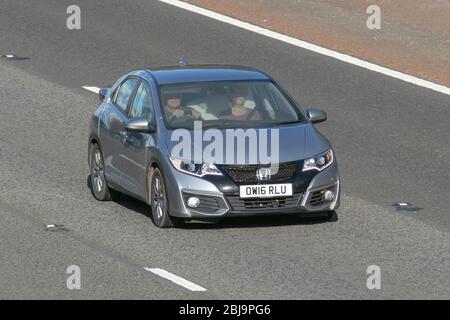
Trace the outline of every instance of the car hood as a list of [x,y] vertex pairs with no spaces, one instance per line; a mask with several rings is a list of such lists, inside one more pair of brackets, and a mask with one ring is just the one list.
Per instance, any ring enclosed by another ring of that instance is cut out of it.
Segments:
[[[278,162],[280,163],[300,160],[314,156],[331,148],[330,144],[326,138],[310,123],[295,125],[287,125],[271,128],[259,128],[231,129],[232,130],[253,130],[258,137],[266,135],[268,137],[266,145],[268,150],[266,153],[265,148],[251,148],[247,142],[244,152],[241,148],[238,152],[238,144],[234,142],[234,155],[245,153],[247,155],[245,160],[235,158],[234,161],[227,158],[232,149],[223,147],[223,157],[216,157],[214,162],[217,164],[248,164],[267,163],[264,158],[259,157],[259,153],[270,156],[273,149],[276,153],[277,147],[274,143],[272,148],[271,137],[276,137],[276,131],[278,131],[278,139],[273,139],[279,141],[278,148],[278,158],[275,154],[273,163]],[[203,131],[204,139],[201,139],[201,135],[197,132],[199,138],[195,139],[193,130],[180,129],[182,130],[169,130],[165,141],[169,152],[173,158],[180,158],[183,160],[189,161],[194,159],[194,151],[200,156],[205,148],[212,147],[212,142],[206,139],[205,133],[210,129]],[[222,135],[224,141],[223,145],[226,146],[226,130],[230,129],[211,129]],[[191,148],[189,157],[189,151],[185,154],[179,152],[182,143],[187,148],[188,144]],[[260,141],[259,146],[265,145]],[[251,153],[254,157],[249,157]]]

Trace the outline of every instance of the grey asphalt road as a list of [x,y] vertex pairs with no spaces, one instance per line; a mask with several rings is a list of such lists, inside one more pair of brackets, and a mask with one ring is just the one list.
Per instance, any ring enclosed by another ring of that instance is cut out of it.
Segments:
[[[14,53],[31,59],[22,61],[0,60],[0,298],[72,298],[215,299],[388,298],[450,298],[450,218],[447,186],[450,179],[450,97],[341,62],[151,0],[115,1],[75,1],[81,7],[82,29],[74,31],[66,29],[66,8],[74,1],[58,0],[35,1],[5,0],[0,5],[0,54]],[[153,226],[148,216],[149,207],[125,196],[116,202],[102,203],[93,200],[87,185],[87,123],[98,101],[95,95],[82,89],[83,85],[101,86],[110,84],[119,76],[132,69],[177,63],[180,56],[192,63],[227,63],[249,65],[270,73],[305,107],[314,106],[327,111],[330,120],[319,126],[335,145],[343,179],[343,199],[337,222],[313,221],[284,216],[233,220],[218,224],[193,224],[181,229],[160,230]],[[161,268],[206,288],[206,292],[191,292],[142,268]],[[70,265],[80,265],[82,290],[67,290],[65,269]],[[381,290],[368,290],[366,269],[370,264],[381,267],[382,285]],[[415,213],[396,212],[390,204],[401,201],[410,202],[424,210]],[[70,231],[44,231],[43,224],[62,224]]]

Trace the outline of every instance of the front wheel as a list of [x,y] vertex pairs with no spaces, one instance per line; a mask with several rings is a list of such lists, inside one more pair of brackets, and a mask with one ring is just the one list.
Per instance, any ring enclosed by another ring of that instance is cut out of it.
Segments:
[[93,195],[97,200],[102,201],[107,201],[111,200],[115,197],[117,193],[109,188],[106,181],[105,174],[105,170],[102,152],[97,144],[93,144],[90,151],[90,169],[91,173],[90,177],[91,183],[91,190]]
[[175,226],[175,218],[171,217],[168,212],[168,203],[169,203],[166,190],[164,179],[159,169],[155,168],[151,178],[151,202],[152,219],[155,225],[160,228],[169,228]]

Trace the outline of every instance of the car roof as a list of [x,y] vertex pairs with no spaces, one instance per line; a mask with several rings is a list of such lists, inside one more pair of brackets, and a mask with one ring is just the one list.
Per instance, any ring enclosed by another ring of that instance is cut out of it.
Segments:
[[168,66],[152,68],[147,70],[159,85],[169,84],[210,81],[255,80],[270,80],[269,76],[259,70],[248,67],[227,65],[193,65],[181,66]]

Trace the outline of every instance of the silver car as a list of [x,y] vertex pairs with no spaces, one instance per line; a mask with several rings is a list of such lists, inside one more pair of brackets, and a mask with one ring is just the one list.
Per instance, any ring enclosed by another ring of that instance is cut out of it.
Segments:
[[150,204],[153,223],[161,228],[176,226],[186,221],[269,214],[300,214],[306,216],[331,215],[340,205],[340,178],[334,150],[327,139],[317,131],[313,124],[327,120],[326,113],[317,109],[303,110],[273,79],[263,72],[248,67],[215,65],[182,65],[133,71],[120,78],[109,88],[102,88],[99,93],[101,102],[90,121],[88,156],[93,196],[100,201],[111,200],[122,192]]

